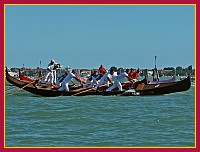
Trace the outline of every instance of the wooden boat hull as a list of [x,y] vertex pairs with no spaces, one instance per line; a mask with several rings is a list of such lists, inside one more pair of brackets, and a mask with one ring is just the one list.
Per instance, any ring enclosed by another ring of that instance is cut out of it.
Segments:
[[35,80],[24,76],[19,69],[19,76],[20,80],[24,80],[30,82],[34,81]]
[[[69,92],[63,91],[59,91],[56,89],[47,88],[43,88],[39,86],[37,87],[33,84],[31,84],[24,88],[24,90],[25,90],[36,95],[44,96],[48,97],[65,96],[71,96],[76,94],[78,92],[73,90]],[[18,80],[17,78],[10,76],[6,69],[6,80],[10,83],[16,86],[17,87],[21,88],[30,83],[31,83],[30,81],[26,81]],[[87,92],[87,91],[80,94],[77,94],[77,96],[94,95],[114,95],[121,94],[125,91],[113,91],[109,92],[101,91],[98,92],[94,90],[92,90]]]
[[131,92],[132,91],[128,91],[122,94],[125,95],[129,96],[132,95],[142,95],[140,96],[147,95],[159,95],[172,93],[185,91],[190,89],[191,84],[189,75],[187,78],[181,81],[173,82],[169,83],[153,84],[139,84],[135,90]]

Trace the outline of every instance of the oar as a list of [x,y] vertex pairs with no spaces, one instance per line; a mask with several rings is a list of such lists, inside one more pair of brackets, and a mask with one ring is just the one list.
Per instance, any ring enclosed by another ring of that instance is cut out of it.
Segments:
[[8,96],[11,96],[15,94],[21,90],[22,90],[28,86],[32,84],[46,76],[46,74],[42,76],[36,80],[33,81],[28,84],[17,90]]
[[[85,90],[72,95],[73,96],[77,96],[75,95],[81,94],[85,92],[87,92],[96,88],[91,88],[86,90]],[[104,84],[100,86],[98,87],[102,87],[106,85],[107,84]]]

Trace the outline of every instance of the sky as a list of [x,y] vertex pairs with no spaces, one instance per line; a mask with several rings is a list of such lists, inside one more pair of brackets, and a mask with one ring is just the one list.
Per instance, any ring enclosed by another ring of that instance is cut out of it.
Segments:
[[25,5],[27,6],[10,5],[6,6],[5,32],[6,36],[5,63],[7,67],[22,67],[23,65],[28,68],[35,68],[40,66],[40,60],[42,68],[46,68],[51,59],[53,59],[65,67],[70,66],[75,69],[84,68],[90,69],[97,68],[102,64],[108,69],[112,66],[127,68],[144,68],[151,69],[155,67],[155,56],[157,56],[156,61],[156,65],[158,69],[162,69],[166,67],[174,67],[181,66],[185,68],[190,65],[195,66],[195,7],[192,5],[184,6],[186,5],[161,5],[157,6],[147,5],[143,5],[139,6],[135,5],[128,6],[116,5],[112,6],[108,5],[104,6],[87,6],[81,5],[72,6],[66,5],[58,6],[52,5],[44,6]]

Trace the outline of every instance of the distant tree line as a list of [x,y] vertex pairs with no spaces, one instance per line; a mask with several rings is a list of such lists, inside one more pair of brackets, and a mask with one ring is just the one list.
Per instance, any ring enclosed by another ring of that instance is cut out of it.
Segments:
[[164,70],[171,70],[171,72],[168,72],[167,75],[168,76],[174,75],[179,76],[177,75],[182,76],[184,76],[190,74],[191,75],[195,75],[195,69],[192,69],[192,65],[191,65],[186,68],[184,68],[180,66],[178,66],[175,68],[172,67],[164,68]]
[[[175,76],[173,75],[180,76],[184,76],[189,74],[191,75],[195,75],[195,69],[192,69],[192,65],[191,65],[186,68],[180,67],[182,66],[177,66],[176,68],[172,67],[167,67],[162,70],[157,69],[159,70],[158,71],[159,76]],[[146,76],[147,75],[147,71],[150,71],[154,69],[149,70],[147,69],[140,69],[140,74],[138,75],[142,76]],[[109,68],[117,72],[118,73],[120,73],[124,71],[124,69],[122,68],[118,68],[114,66],[110,67],[112,68]]]
[[[172,67],[167,67],[163,69],[158,69],[158,73],[160,77],[163,76],[175,76],[173,75],[180,76],[185,76],[189,74],[192,76],[196,75],[195,74],[195,69],[192,68],[192,65],[191,65],[186,68],[180,67],[182,66],[177,66],[176,68]],[[37,75],[45,72],[45,69],[44,69],[37,67],[36,69],[26,68],[23,67],[23,68],[11,68],[11,71],[18,73],[18,70],[20,69],[23,74],[23,75],[30,76],[37,76]],[[141,76],[145,76],[149,74],[149,73],[152,74],[153,69],[140,69],[140,71],[139,75]],[[113,70],[118,73],[116,74],[122,73],[125,69],[121,67],[122,68],[117,68],[116,66],[112,66],[109,70]],[[82,69],[78,70],[78,71],[82,71],[80,70]],[[134,69],[135,71],[138,69]],[[67,69],[63,70],[66,71],[66,70]],[[69,70],[68,68],[67,70]],[[77,72],[79,73],[81,72]]]

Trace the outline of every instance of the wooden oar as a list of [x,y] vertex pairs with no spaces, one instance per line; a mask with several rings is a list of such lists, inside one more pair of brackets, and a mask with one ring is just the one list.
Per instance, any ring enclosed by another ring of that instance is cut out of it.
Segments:
[[[72,95],[73,96],[77,96],[75,95],[81,94],[85,92],[87,92],[96,88],[91,88],[86,90],[85,90]],[[99,88],[105,86],[107,84],[102,84],[104,85],[99,86]]]
[[46,76],[48,74],[46,74],[37,79],[33,81],[28,84],[17,90],[8,96],[11,96],[22,90],[28,86],[32,84]]

